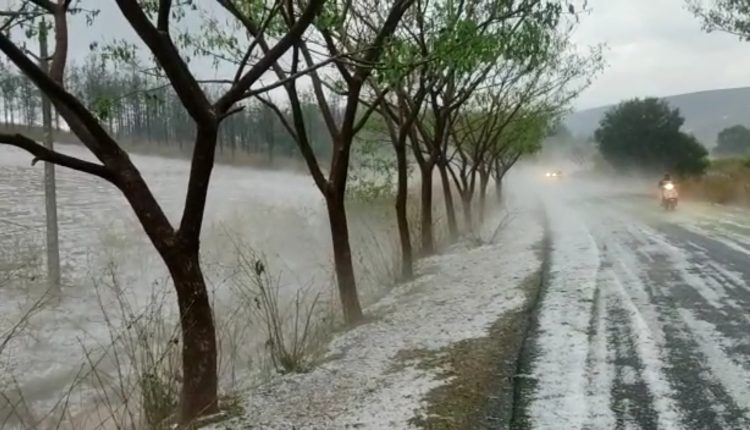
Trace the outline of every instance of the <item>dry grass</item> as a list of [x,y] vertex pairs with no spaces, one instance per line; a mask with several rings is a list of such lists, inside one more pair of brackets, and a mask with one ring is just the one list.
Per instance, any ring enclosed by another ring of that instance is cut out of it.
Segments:
[[139,429],[156,430],[168,428],[173,422],[178,402],[181,382],[180,369],[179,325],[170,316],[169,297],[164,293],[156,293],[156,287],[144,308],[130,301],[126,292],[122,289],[113,266],[109,268],[109,278],[101,284],[95,283],[97,299],[109,335],[108,344],[103,348],[90,349],[81,344],[88,370],[82,382],[96,389],[96,396],[93,402],[98,412],[95,418],[101,422],[88,424],[106,428],[110,425],[123,429]]
[[750,205],[750,165],[747,160],[739,159],[714,160],[705,176],[695,179],[688,179],[681,184],[681,191],[686,197],[703,200],[719,204]]
[[[107,342],[92,348],[79,340],[84,360],[77,368],[54,404],[44,410],[27,399],[22,386],[16,382],[0,391],[0,405],[5,410],[2,427],[34,430],[51,428],[64,429],[95,429],[154,430],[167,428],[171,423],[177,403],[180,382],[179,363],[178,331],[166,312],[166,297],[154,295],[146,307],[137,311],[121,288],[113,268],[110,268],[110,275],[105,282],[95,284],[95,293],[108,335]],[[92,397],[81,403],[83,392],[93,392]]]
[[321,293],[308,288],[300,288],[295,291],[291,300],[281,294],[279,277],[268,272],[266,260],[243,247],[235,246],[238,257],[238,274],[235,285],[236,297],[244,303],[244,308],[250,311],[250,317],[265,328],[266,344],[274,369],[280,373],[297,373],[309,371],[322,354],[332,331],[331,324],[333,318],[320,303]]

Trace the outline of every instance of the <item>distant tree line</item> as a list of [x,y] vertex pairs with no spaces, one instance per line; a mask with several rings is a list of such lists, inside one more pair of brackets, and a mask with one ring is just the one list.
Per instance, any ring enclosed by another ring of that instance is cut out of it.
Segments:
[[[70,66],[65,76],[66,87],[92,110],[111,133],[119,139],[134,143],[177,147],[181,149],[195,140],[195,125],[179,98],[166,79],[146,74],[134,68],[116,69],[108,66],[102,55],[92,54],[81,64]],[[219,134],[217,149],[220,153],[242,153],[263,154],[271,163],[276,156],[299,157],[296,141],[291,137],[271,108],[259,102],[249,101],[244,109],[225,120]],[[0,61],[0,121],[6,126],[30,128],[41,125],[41,94],[32,82],[11,66]],[[307,123],[314,152],[324,158],[330,157],[330,145],[324,123],[316,104],[309,97],[301,99],[301,107]],[[206,92],[218,97],[222,89],[217,85],[206,84]],[[63,127],[59,115],[55,115],[55,127],[60,131]]]

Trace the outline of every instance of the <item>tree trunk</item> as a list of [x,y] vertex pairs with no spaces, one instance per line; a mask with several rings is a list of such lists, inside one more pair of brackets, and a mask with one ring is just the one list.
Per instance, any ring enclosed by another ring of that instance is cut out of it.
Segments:
[[405,143],[396,145],[397,164],[398,172],[398,178],[396,204],[396,212],[402,256],[401,261],[402,265],[401,270],[401,274],[402,280],[407,280],[413,277],[413,261],[412,248],[407,213],[408,183],[408,178],[406,152]]
[[487,189],[489,181],[489,173],[482,173],[480,170],[480,182],[479,205],[479,222],[482,223],[484,222],[486,214],[486,197]]
[[357,292],[350,245],[347,220],[344,201],[344,193],[331,192],[326,195],[326,201],[329,217],[334,255],[334,261],[338,287],[344,315],[345,322],[350,325],[359,322],[362,318],[362,311]]
[[[175,231],[137,169],[128,162],[114,168],[118,172],[118,186],[125,196],[153,245],[158,251],[169,271],[173,281],[178,301],[182,339],[182,381],[179,416],[180,423],[188,423],[200,416],[214,413],[218,410],[217,395],[218,382],[217,371],[217,349],[211,305],[199,261],[199,241],[200,229],[191,233]],[[196,191],[189,189],[196,186],[191,182],[187,193]],[[216,138],[215,134],[206,138]],[[202,211],[203,207],[194,209]]]
[[430,255],[435,252],[434,239],[434,233],[432,215],[432,184],[434,164],[428,161],[424,165],[420,165],[421,176],[421,231],[422,255]]
[[[268,161],[269,165],[273,165],[274,161],[274,152],[275,146],[274,137],[270,136],[268,143]],[[269,125],[270,128],[273,125]]]
[[438,169],[440,174],[443,192],[450,237],[451,242],[455,242],[458,238],[458,229],[453,198],[451,191],[447,168],[443,163],[438,163]]
[[200,264],[197,250],[192,252],[178,249],[165,258],[176,288],[181,321],[182,339],[182,375],[183,379],[180,403],[180,423],[189,423],[198,417],[218,412],[217,392],[218,386],[217,369],[216,340],[215,329],[210,302]]
[[496,176],[495,181],[495,193],[497,202],[499,205],[502,201],[502,177],[500,176]]
[[465,228],[467,232],[473,232],[473,218],[471,204],[472,206],[472,200],[471,196],[468,191],[461,196],[462,205],[464,218],[464,222]]

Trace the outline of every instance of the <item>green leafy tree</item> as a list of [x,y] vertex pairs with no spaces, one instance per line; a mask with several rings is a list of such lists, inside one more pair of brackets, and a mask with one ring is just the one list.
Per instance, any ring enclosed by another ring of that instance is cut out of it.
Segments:
[[701,175],[708,165],[706,149],[692,136],[679,131],[685,120],[677,109],[672,109],[665,100],[654,98],[626,100],[606,113],[594,135],[602,154],[611,165],[620,171],[641,170],[656,172],[670,171],[682,175]]
[[[355,140],[378,105],[362,106],[360,100],[368,90],[365,84],[373,73],[382,63],[383,56],[404,15],[415,0],[378,1],[365,4],[340,0],[328,0],[305,38],[297,42],[291,51],[289,68],[280,62],[274,62],[271,68],[280,83],[277,87],[283,89],[287,99],[286,103],[258,95],[257,99],[276,113],[284,128],[296,142],[315,184],[323,196],[326,204],[331,232],[335,272],[345,321],[350,325],[359,322],[363,317],[353,265],[345,200],[350,170],[352,148]],[[306,74],[312,87],[312,99],[317,105],[317,110],[305,112],[303,108],[304,94],[295,82],[295,76]],[[238,2],[220,1],[225,10],[233,16],[239,13]],[[278,23],[281,29],[295,21],[285,16]],[[216,36],[222,40],[231,40],[232,35],[226,32]],[[263,52],[267,52],[268,44],[262,40],[257,44]],[[331,155],[328,170],[323,165],[326,153]],[[321,62],[315,61],[320,55],[328,59]],[[245,30],[252,33],[255,29],[246,26]],[[323,66],[331,66],[325,72],[321,70]],[[285,103],[290,110],[285,111]]]
[[[747,0],[715,0],[708,2],[704,0],[687,0],[688,8],[698,17],[702,20],[704,30],[708,32],[720,31],[736,35],[745,41],[750,41],[750,5]],[[711,3],[708,7],[706,3]]]
[[[472,98],[478,89],[512,83],[506,79],[507,67],[523,65],[532,70],[548,56],[548,50],[560,26],[565,2],[541,2],[530,0],[517,2],[493,1],[487,5],[476,0],[465,2],[424,2],[419,5],[412,27],[418,30],[412,33],[412,42],[424,56],[433,59],[426,67],[419,69],[418,85],[413,86],[411,94],[426,92],[424,111],[416,120],[416,132],[410,136],[411,145],[421,176],[421,249],[426,255],[435,251],[433,225],[433,177],[436,169],[442,186],[446,216],[451,238],[455,239],[458,233],[448,168],[449,162],[450,130],[459,112]],[[417,109],[421,106],[413,106],[409,109]]]
[[717,140],[718,144],[713,153],[720,156],[744,155],[750,152],[750,129],[747,128],[741,125],[736,125],[725,129],[720,132]]

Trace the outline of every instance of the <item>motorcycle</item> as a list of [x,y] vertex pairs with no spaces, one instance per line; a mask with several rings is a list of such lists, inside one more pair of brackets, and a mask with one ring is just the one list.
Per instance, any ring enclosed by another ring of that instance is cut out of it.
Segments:
[[663,208],[668,211],[673,211],[676,209],[678,201],[678,192],[673,182],[667,182],[661,186],[661,203]]

